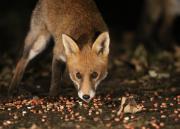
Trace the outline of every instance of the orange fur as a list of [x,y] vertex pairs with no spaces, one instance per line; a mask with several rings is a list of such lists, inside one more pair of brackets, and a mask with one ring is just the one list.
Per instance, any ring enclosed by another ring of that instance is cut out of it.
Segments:
[[[61,79],[59,76],[62,75],[61,71],[58,69],[62,62],[66,62],[69,72],[71,78],[74,83],[80,86],[78,90],[82,90],[81,94],[91,94],[92,98],[94,95],[94,90],[101,80],[105,78],[107,71],[109,48],[109,44],[110,40],[108,30],[106,25],[94,1],[92,0],[39,0],[32,14],[31,21],[30,30],[26,38],[25,42],[24,51],[23,55],[18,64],[15,70],[15,73],[9,89],[12,90],[18,85],[23,75],[24,71],[30,60],[34,58],[45,49],[49,39],[52,37],[55,42],[53,53],[52,74],[52,78],[50,91],[50,95],[56,95],[57,88]],[[83,81],[77,83],[77,77],[75,77],[76,72],[80,72],[83,77]],[[90,79],[92,72],[98,72],[98,78],[95,80]],[[21,65],[22,60],[25,60],[26,65]],[[99,36],[96,34],[100,34]]]

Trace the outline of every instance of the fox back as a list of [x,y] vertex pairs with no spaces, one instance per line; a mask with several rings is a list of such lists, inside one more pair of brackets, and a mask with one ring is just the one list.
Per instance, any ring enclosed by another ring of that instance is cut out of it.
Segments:
[[102,32],[107,31],[107,28],[102,17],[93,0],[39,0],[35,10],[34,9],[33,16],[34,18],[31,20],[35,20],[34,24],[35,23],[36,25],[36,21],[40,22],[44,23],[50,33],[56,38],[61,38],[61,34],[63,33],[73,37],[73,39],[77,40],[82,36],[86,34],[88,36],[86,40],[92,40],[97,32]]

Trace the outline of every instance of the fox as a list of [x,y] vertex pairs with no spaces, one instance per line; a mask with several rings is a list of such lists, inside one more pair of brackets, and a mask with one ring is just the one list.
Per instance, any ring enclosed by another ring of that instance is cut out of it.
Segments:
[[[180,1],[178,0],[147,0],[145,1],[144,2],[144,7],[142,15],[142,19],[140,21],[140,25],[139,27],[137,36],[139,40],[145,41],[145,42],[155,38],[154,36],[156,36],[156,40],[161,43],[165,45],[165,46],[169,44],[169,43],[173,41],[172,30],[172,26],[174,21],[176,17],[180,15]],[[159,21],[161,21],[160,23],[159,25]],[[156,27],[159,26],[158,28]]]
[[[8,93],[12,94],[14,90],[18,87],[23,76],[26,68],[30,61],[42,52],[46,47],[49,42],[50,37],[54,40],[53,55],[52,64],[51,82],[49,92],[50,96],[58,96],[58,87],[62,85],[62,76],[65,70],[63,69],[67,68],[69,76],[78,92],[78,96],[85,102],[89,102],[95,95],[96,90],[100,82],[105,79],[108,73],[108,61],[110,41],[110,37],[108,28],[94,0],[38,0],[34,10],[31,15],[30,28],[25,39],[24,47],[22,55],[19,60],[14,71],[14,74],[8,89]],[[65,68],[63,64],[65,64]]]

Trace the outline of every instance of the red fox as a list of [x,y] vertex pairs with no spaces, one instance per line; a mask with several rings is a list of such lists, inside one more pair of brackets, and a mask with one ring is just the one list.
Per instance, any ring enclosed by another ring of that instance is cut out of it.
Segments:
[[30,29],[25,40],[25,44],[23,54],[16,67],[15,72],[13,78],[9,87],[9,93],[11,93],[19,84],[23,76],[25,69],[29,62],[45,49],[49,39],[52,37],[55,43],[53,51],[52,72],[52,76],[50,89],[49,93],[52,97],[58,94],[57,88],[62,84],[60,84],[63,71],[62,63],[65,62],[71,79],[75,85],[78,92],[78,96],[84,101],[89,102],[95,95],[95,91],[99,83],[107,76],[108,70],[107,71],[108,63],[109,47],[110,41],[109,32],[107,26],[104,21],[94,1],[92,0],[39,0],[32,14],[31,20]]
[[[142,21],[140,29],[139,37],[140,37],[144,40],[148,40],[152,38],[153,35],[154,37],[154,31],[156,35],[155,35],[159,41],[165,45],[165,43],[169,44],[172,40],[172,26],[175,18],[179,15],[180,15],[180,1],[178,0],[146,0],[145,3],[143,12]],[[160,19],[161,19],[160,29],[157,31],[156,26],[159,24],[157,24]],[[157,32],[155,32],[156,30]]]

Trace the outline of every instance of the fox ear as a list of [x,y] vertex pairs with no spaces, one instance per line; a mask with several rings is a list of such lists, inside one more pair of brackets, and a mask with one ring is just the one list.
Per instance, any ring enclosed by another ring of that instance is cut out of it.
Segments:
[[96,52],[98,55],[101,54],[104,56],[108,56],[109,52],[109,48],[110,40],[109,33],[107,32],[103,32],[103,33],[99,35],[97,39],[95,41],[92,47],[92,50]]
[[66,56],[67,55],[75,54],[79,52],[79,47],[78,46],[72,38],[65,34],[62,34],[62,40],[64,47]]

